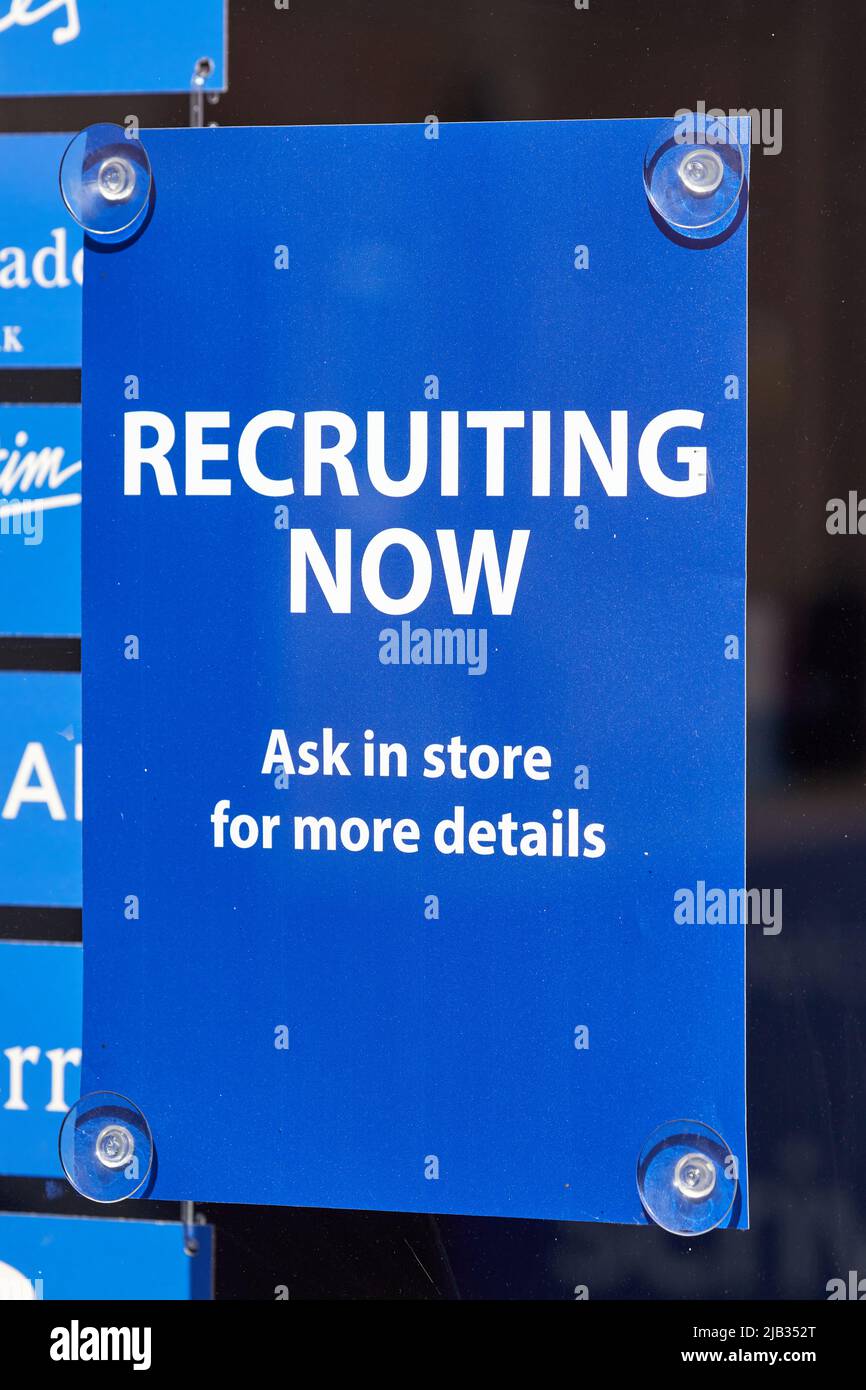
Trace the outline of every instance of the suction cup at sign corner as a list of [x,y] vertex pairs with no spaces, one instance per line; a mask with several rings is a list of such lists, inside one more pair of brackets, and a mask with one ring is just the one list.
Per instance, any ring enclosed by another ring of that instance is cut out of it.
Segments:
[[744,189],[746,162],[736,121],[725,118],[714,120],[692,115],[684,115],[676,119],[660,121],[645,153],[643,168],[644,185],[650,204],[667,225],[680,236],[689,240],[700,240],[718,236],[729,227],[737,215]]
[[661,1125],[650,1134],[640,1151],[637,1168],[637,1185],[642,1205],[653,1222],[669,1232],[684,1236],[696,1236],[713,1230],[727,1218],[733,1207],[738,1185],[736,1159],[721,1136],[708,1126],[698,1121],[678,1120]]
[[61,1164],[68,1181],[79,1194],[98,1203],[115,1203],[133,1196],[143,1188],[150,1174],[154,1150],[151,1132],[144,1114],[127,1098],[112,1092],[94,1092],[82,1097],[68,1112],[61,1127],[59,1144]]
[[151,201],[153,182],[149,158],[141,142],[116,125],[98,124],[87,128],[74,137],[65,151],[60,167],[60,184],[63,200],[75,221],[92,236],[118,241],[130,238],[146,217]]

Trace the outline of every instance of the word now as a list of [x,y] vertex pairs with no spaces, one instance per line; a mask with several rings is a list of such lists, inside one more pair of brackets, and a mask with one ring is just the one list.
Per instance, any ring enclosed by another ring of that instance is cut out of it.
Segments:
[[[511,615],[530,536],[529,529],[511,531],[504,566],[501,562],[495,532],[487,529],[473,531],[465,563],[461,560],[455,530],[445,529],[435,531],[444,579],[452,612],[456,615],[473,614],[483,570],[492,615]],[[404,528],[390,528],[376,534],[364,548],[360,566],[361,587],[370,605],[382,614],[401,615],[415,611],[426,599],[433,583],[433,561],[427,544],[418,534]],[[333,563],[329,559],[312,530],[298,527],[289,533],[290,555],[290,612],[299,614],[308,612],[307,572],[313,575],[331,612],[344,615],[352,612],[353,580],[353,535],[349,528],[339,528],[333,532]],[[381,568],[392,551],[402,552],[412,576],[402,594],[387,593],[381,578]]]

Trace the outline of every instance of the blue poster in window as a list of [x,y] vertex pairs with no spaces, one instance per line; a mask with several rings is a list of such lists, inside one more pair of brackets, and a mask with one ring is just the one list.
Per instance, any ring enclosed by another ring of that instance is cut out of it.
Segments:
[[225,90],[227,77],[226,34],[227,0],[154,0],[125,4],[112,0],[0,0],[0,96],[37,96],[140,92],[182,92],[190,89],[195,73],[209,90]]
[[[193,1257],[184,1250],[184,1228],[181,1223],[0,1213],[0,1299],[60,1301],[207,1300],[213,1297],[213,1228],[203,1225],[194,1228],[198,1251]],[[120,1349],[135,1368],[148,1369],[152,1362],[149,1328],[125,1329],[120,1334]],[[82,1315],[65,1333],[73,1342],[64,1344],[60,1332],[52,1336],[52,1347],[57,1349],[55,1360],[89,1360],[82,1348],[90,1333],[89,1319]]]
[[0,406],[0,635],[52,636],[77,635],[80,631],[80,536],[81,468],[80,406]]
[[[634,1173],[640,1149],[657,1126],[688,1116],[723,1135],[741,1183],[728,1223],[745,1225],[743,928],[682,921],[682,892],[743,888],[746,222],[696,248],[660,226],[647,201],[642,170],[653,121],[145,132],[157,193],[153,218],[136,239],[87,261],[84,443],[89,469],[83,516],[84,677],[87,724],[85,1091],[118,1091],[141,1107],[155,1138],[155,1197],[622,1222],[645,1221]],[[207,303],[210,329],[202,340],[186,331]],[[118,929],[130,894],[138,915],[134,934]],[[677,1179],[705,1183],[694,1162]]]
[[[0,367],[78,367],[81,362],[81,293],[83,262],[82,232],[66,212],[59,191],[59,167],[70,137],[64,134],[0,135],[0,205],[4,209],[0,237]],[[0,31],[0,48],[6,37]]]
[[0,1174],[5,1176],[52,1177],[62,1174],[58,1154],[59,1129],[65,1114],[78,1098],[81,1060],[82,952],[79,945],[38,943],[0,942]]
[[0,904],[13,905],[75,907],[81,905],[81,831],[82,807],[81,684],[78,674],[2,672],[0,680]]

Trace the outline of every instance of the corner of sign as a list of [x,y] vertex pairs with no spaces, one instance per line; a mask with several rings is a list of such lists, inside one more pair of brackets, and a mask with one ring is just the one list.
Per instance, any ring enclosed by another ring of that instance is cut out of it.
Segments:
[[98,124],[86,127],[71,140],[62,158],[60,169],[60,192],[67,209],[76,223],[98,243],[109,245],[121,245],[129,242],[140,232],[146,223],[153,205],[154,185],[149,156],[139,137],[137,123],[130,118],[128,125]]
[[59,1155],[64,1174],[74,1190],[87,1199],[102,1204],[113,1204],[143,1194],[154,1166],[155,1154],[153,1138],[147,1119],[137,1105],[128,1098],[116,1092],[89,1092],[81,1097],[64,1117],[59,1136]]
[[708,250],[729,238],[744,219],[748,202],[748,156],[750,136],[748,117],[741,120],[736,112],[728,116],[716,111],[692,113],[683,109],[676,117],[657,121],[643,158],[643,182],[651,216],[661,231],[679,245]]
[[637,1183],[640,1200],[649,1221],[670,1233],[686,1237],[696,1237],[718,1228],[731,1216],[740,1193],[738,1160],[720,1134],[703,1122],[694,1120],[675,1120],[657,1126],[642,1145],[637,1162]]

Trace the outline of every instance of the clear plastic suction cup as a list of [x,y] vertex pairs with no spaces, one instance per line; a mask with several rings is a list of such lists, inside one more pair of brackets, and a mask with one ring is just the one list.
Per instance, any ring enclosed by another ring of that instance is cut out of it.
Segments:
[[63,199],[74,220],[94,237],[116,238],[121,234],[131,235],[145,217],[150,204],[152,185],[152,173],[147,153],[139,140],[128,136],[122,126],[99,124],[87,128],[74,137],[64,153],[60,171],[60,183]]
[[641,1201],[648,1215],[655,1223],[671,1233],[684,1236],[694,1236],[713,1230],[722,1223],[731,1212],[737,1191],[737,1163],[721,1136],[703,1122],[679,1120],[663,1124],[653,1131],[643,1146],[638,1159],[637,1180]]
[[690,239],[704,239],[718,235],[729,227],[738,212],[743,190],[746,162],[738,137],[738,121],[726,118],[712,119],[692,115],[660,122],[645,154],[643,174],[647,196],[658,215],[680,235]]
[[66,1177],[76,1191],[91,1200],[102,1203],[112,1203],[122,1201],[140,1191],[148,1179],[153,1159],[153,1141],[147,1121],[141,1111],[127,1098],[112,1092],[95,1092],[82,1097],[66,1114],[60,1133],[60,1159]]

